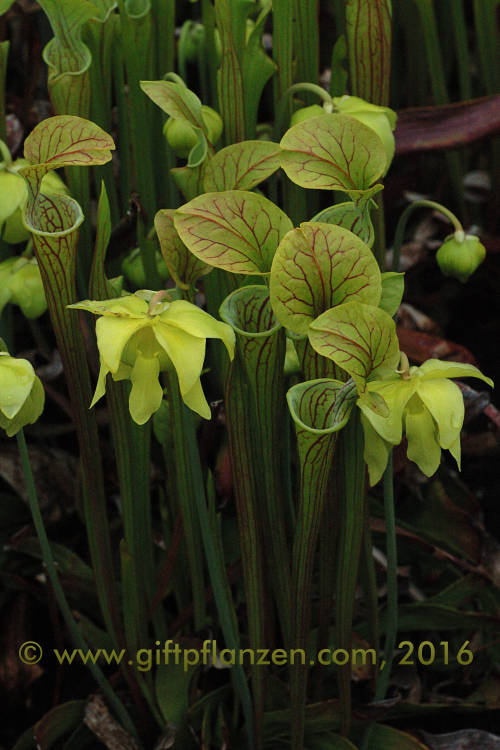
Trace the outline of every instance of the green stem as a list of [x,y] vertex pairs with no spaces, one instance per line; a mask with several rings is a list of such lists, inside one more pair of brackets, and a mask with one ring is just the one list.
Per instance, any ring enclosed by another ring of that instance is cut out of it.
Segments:
[[375,237],[374,241],[373,252],[378,263],[381,271],[385,271],[386,238],[384,204],[383,195],[381,192],[375,195],[374,199],[377,207],[374,213],[375,220],[374,223]]
[[124,71],[124,67],[119,37],[114,42],[112,59],[113,71],[113,81],[114,95],[117,103],[118,125],[118,140],[121,157],[120,162],[120,175],[119,179],[120,187],[120,207],[123,215],[128,210],[131,191],[130,156],[130,130],[129,103],[125,88]]
[[[146,283],[149,289],[159,289],[159,280],[155,260],[155,246],[146,240],[147,228],[152,224],[157,205],[155,186],[155,181],[151,179],[151,162],[144,158],[145,154],[154,154],[152,127],[158,120],[158,114],[140,89],[140,80],[149,75],[151,65],[147,64],[150,59],[148,53],[151,42],[151,26],[150,9],[137,16],[131,16],[126,9],[125,0],[118,0],[122,33],[122,46],[121,50],[127,74],[129,105],[130,130],[135,183],[139,196],[139,201],[144,213],[138,222],[138,244],[141,249],[141,254],[146,275]],[[145,3],[146,8],[150,3]]]
[[209,104],[218,111],[217,73],[217,55],[215,39],[215,17],[214,8],[211,0],[202,0],[202,22],[205,30],[203,50],[205,66],[208,66],[209,88]]
[[[449,102],[436,20],[434,9],[433,0],[414,0],[419,10],[427,54],[433,97],[436,105],[443,105]],[[458,204],[462,212],[464,212],[464,202],[462,184],[462,168],[459,154],[455,152],[447,152],[445,156],[452,186]]]
[[[23,430],[21,429],[16,435],[19,449],[21,465],[26,483],[30,508],[41,549],[43,560],[59,607],[71,637],[76,647],[88,653],[88,647],[74,619],[59,580],[46,532],[37,496],[27,448]],[[124,706],[107,681],[98,665],[88,660],[87,665],[94,678],[125,729],[134,737],[137,738],[137,734],[134,724]]]
[[184,414],[185,407],[180,395],[176,371],[172,368],[166,371],[166,376],[168,391],[168,400],[172,431],[175,437],[174,442],[174,452],[176,487],[178,500],[182,515],[190,572],[194,609],[194,622],[195,630],[200,630],[206,625],[206,612],[203,559],[201,543],[201,531],[193,482],[193,472],[188,442],[187,423]]
[[[383,701],[387,691],[394,654],[398,625],[397,557],[396,530],[394,503],[393,470],[393,455],[391,450],[389,456],[388,463],[383,476],[384,504],[384,509],[386,532],[387,585],[386,628],[384,654],[381,668],[378,673],[375,694],[375,701]],[[372,733],[375,726],[373,722],[367,726],[359,750],[369,750]]]
[[305,663],[294,664],[290,677],[291,710],[294,716],[292,726],[292,750],[302,750],[304,737],[308,666],[311,656],[308,647],[308,637],[311,618],[313,569],[317,540],[323,513],[327,482],[332,462],[336,434],[328,434],[320,437],[311,443],[301,462],[300,501],[292,555],[291,644],[292,649],[301,649],[306,653]]
[[471,63],[467,38],[467,25],[464,12],[463,4],[463,0],[448,0],[449,4],[450,24],[453,31],[456,53],[455,57],[458,73],[460,96],[461,100],[465,101],[472,98],[471,74]]
[[215,15],[218,28],[221,36],[222,52],[222,60],[218,75],[218,97],[221,115],[224,122],[224,133],[226,144],[236,143],[245,139],[246,131],[245,99],[244,94],[244,84],[241,69],[239,50],[233,36],[232,14],[230,9],[233,4],[228,0],[215,0]]
[[154,21],[154,26],[156,33],[156,47],[157,55],[156,62],[155,79],[160,78],[166,73],[174,69],[175,51],[175,0],[156,0],[152,5],[152,10]]
[[[216,523],[214,503],[212,502],[210,516],[207,507],[199,456],[192,414],[185,405],[181,404],[183,409],[184,435],[187,441],[187,449],[192,469],[192,485],[209,574],[216,606],[226,646],[237,653],[240,644],[237,627],[237,620],[230,589],[225,570],[222,541],[215,528]],[[247,742],[249,750],[259,747],[255,736],[253,716],[252,700],[242,665],[236,663],[232,669],[234,686],[242,705],[246,723]]]
[[421,208],[431,208],[439,212],[449,219],[454,228],[454,232],[464,232],[462,225],[455,215],[447,208],[436,202],[428,200],[418,200],[408,205],[399,218],[396,228],[393,249],[392,271],[399,271],[401,249],[404,239],[407,222],[414,210]]
[[[107,132],[111,132],[111,109],[112,105],[111,92],[111,80],[113,37],[116,27],[117,16],[112,15],[104,24],[94,21],[87,26],[86,42],[92,54],[92,64],[90,68],[91,89],[92,93],[91,102],[91,119]],[[112,226],[117,224],[119,216],[118,201],[112,163],[108,161],[105,165],[94,167],[95,180],[98,187],[104,180],[110,206]]]
[[[266,622],[268,618],[268,604],[265,581],[265,569],[262,552],[262,535],[263,531],[259,522],[258,494],[255,480],[256,450],[253,433],[247,428],[251,417],[251,397],[249,384],[246,380],[239,354],[236,353],[227,383],[225,405],[226,409],[229,450],[232,476],[238,478],[234,486],[234,492],[237,512],[248,624],[249,624],[249,644],[256,654],[266,643]],[[265,690],[265,669],[256,665],[251,666],[255,716],[255,742],[258,749],[262,741],[262,730]]]
[[352,383],[345,386],[338,381],[330,379],[318,379],[304,382],[292,387],[287,394],[288,405],[295,425],[300,466],[300,491],[292,558],[291,647],[300,649],[305,658],[298,664],[293,664],[290,675],[290,695],[292,719],[292,750],[303,750],[304,737],[308,671],[312,655],[309,651],[309,635],[313,597],[313,571],[318,535],[323,519],[328,484],[338,432],[346,424],[352,404],[354,389]]
[[[337,501],[333,491],[329,491],[323,512],[319,536],[319,609],[318,622],[317,653],[323,648],[329,648],[329,639],[333,608],[334,608],[333,595],[335,588],[336,571],[331,561],[335,553],[337,541],[337,518],[338,514]],[[322,665],[317,664],[313,673],[313,692],[315,700],[320,700],[322,683],[325,671]],[[333,487],[335,483],[330,475],[329,487]]]
[[398,627],[397,592],[397,555],[394,501],[393,474],[392,451],[391,451],[383,479],[385,521],[386,529],[387,580],[386,636],[384,652],[384,665],[379,674],[375,696],[376,702],[385,699],[393,659]]
[[[352,626],[355,594],[362,541],[365,498],[365,465],[363,457],[363,435],[359,414],[355,411],[341,434],[337,451],[340,486],[338,495],[340,504],[339,526],[340,530],[337,557],[337,574],[336,595],[337,609],[335,646],[351,653],[352,641]],[[338,682],[342,720],[341,727],[343,735],[348,735],[351,721],[351,665],[348,661],[346,665],[338,667]]]
[[7,63],[10,41],[2,41],[0,44],[0,139],[5,142],[6,138],[6,123],[5,100],[5,87],[7,67]]
[[[318,0],[294,0],[289,10],[294,16],[294,44],[296,63],[296,78],[303,81],[317,83],[319,74],[319,26],[318,21],[319,5]],[[311,97],[306,97],[306,102],[310,103]]]
[[266,550],[271,562],[270,576],[276,599],[282,632],[285,643],[289,643],[290,633],[290,569],[285,520],[285,502],[281,479],[281,454],[279,449],[284,417],[284,376],[285,338],[284,331],[275,319],[270,305],[268,287],[253,285],[236,290],[225,300],[220,309],[221,318],[234,328],[243,366],[250,386],[252,407],[251,421],[244,427],[256,436],[261,499],[260,503]]
[[[293,76],[293,18],[290,12],[290,0],[274,0],[273,5],[273,54],[277,67],[277,75],[274,81],[274,102],[275,122],[277,122],[280,103],[292,84]],[[289,121],[291,114],[291,99],[286,97],[286,106],[281,120]],[[274,135],[278,137],[282,134],[278,132]]]

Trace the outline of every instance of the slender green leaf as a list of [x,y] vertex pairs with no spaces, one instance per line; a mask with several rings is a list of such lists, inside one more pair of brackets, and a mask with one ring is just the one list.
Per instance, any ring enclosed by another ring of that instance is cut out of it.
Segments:
[[40,750],[48,750],[65,734],[71,731],[83,720],[85,705],[85,700],[73,700],[57,706],[42,717],[35,725],[33,732],[33,736],[36,743]]
[[256,129],[259,105],[263,90],[266,84],[276,71],[276,64],[265,52],[262,46],[262,36],[267,17],[271,9],[271,3],[267,1],[257,19],[255,25],[248,38],[241,59],[241,67],[245,99],[246,132],[248,137],[254,137]]
[[155,679],[155,690],[157,702],[164,719],[168,724],[181,725],[185,723],[189,706],[189,686],[195,670],[194,666],[185,667],[182,661],[176,663],[172,657],[168,663],[160,665],[156,672]]

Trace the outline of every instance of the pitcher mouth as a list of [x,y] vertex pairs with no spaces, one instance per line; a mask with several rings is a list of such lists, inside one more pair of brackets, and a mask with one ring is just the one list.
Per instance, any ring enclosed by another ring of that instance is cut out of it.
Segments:
[[47,237],[48,236],[56,238],[65,236],[75,231],[83,222],[84,216],[80,206],[73,198],[60,194],[45,195],[39,192],[32,206],[27,206],[23,213],[23,223],[27,230],[34,234]]

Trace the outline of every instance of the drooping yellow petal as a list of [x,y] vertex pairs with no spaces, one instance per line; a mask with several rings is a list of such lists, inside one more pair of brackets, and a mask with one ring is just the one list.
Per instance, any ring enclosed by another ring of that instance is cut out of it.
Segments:
[[153,327],[153,331],[159,344],[166,352],[173,364],[178,375],[180,393],[184,400],[185,394],[193,388],[200,376],[204,362],[206,342],[205,338],[198,338],[180,329],[159,321]]
[[182,396],[185,403],[188,407],[197,413],[202,417],[206,419],[211,419],[211,411],[202,389],[200,380],[198,379],[192,388]]
[[43,387],[39,378],[35,376],[33,386],[29,395],[22,407],[12,420],[8,420],[0,413],[0,427],[6,430],[7,436],[11,437],[27,424],[32,424],[38,419],[42,412],[44,407],[45,395]]
[[109,369],[101,358],[100,363],[100,369],[97,383],[93,398],[89,408],[92,408],[100,399],[105,394],[106,382],[106,378],[108,373],[110,372]]
[[494,387],[493,381],[489,378],[481,373],[479,369],[470,364],[453,362],[442,361],[437,359],[429,359],[418,368],[411,368],[411,372],[418,371],[420,377],[425,380],[429,379],[474,377],[482,380],[492,387]]
[[375,431],[386,441],[395,445],[399,444],[402,439],[402,430],[403,412],[407,403],[414,393],[417,385],[411,380],[398,379],[386,382],[382,381],[376,381],[367,384],[368,390],[382,396],[389,410],[388,416],[383,416],[374,412],[362,398],[357,401],[358,405],[364,415],[370,422]]
[[458,386],[450,380],[442,378],[438,380],[423,380],[418,386],[417,392],[437,424],[440,448],[449,449],[455,442],[463,425],[464,415],[464,403],[462,394]]
[[17,413],[21,410],[31,391],[36,377],[32,365],[26,359],[18,359],[9,355],[2,355],[0,358],[0,410],[7,419],[13,419]]
[[418,397],[414,396],[407,405],[405,417],[405,430],[408,443],[407,456],[415,462],[423,473],[427,476],[434,474],[440,464],[441,450],[437,438],[437,431],[433,420],[425,405]]
[[459,471],[461,470],[461,448],[460,433],[455,442],[449,447],[449,451],[456,461]]
[[134,295],[130,295],[113,299],[99,301],[85,300],[67,306],[70,308],[86,310],[95,314],[114,317],[133,318],[142,318],[147,314],[148,308],[148,304],[142,299]]
[[102,316],[97,320],[96,327],[97,342],[101,358],[104,361],[111,372],[116,372],[118,369],[123,350],[130,338],[143,327],[149,323],[145,318],[135,319],[127,318]]
[[370,486],[375,485],[381,478],[386,467],[390,451],[392,447],[391,444],[382,439],[374,429],[368,420],[361,414],[361,421],[364,432],[364,459],[368,469]]
[[202,338],[218,338],[223,341],[227,349],[231,359],[233,360],[235,344],[235,334],[232,328],[227,324],[212,317],[212,316],[195,305],[183,300],[176,300],[170,304],[169,308],[159,316],[162,321],[171,325],[179,328],[194,336]]
[[138,424],[141,425],[148,421],[152,414],[158,410],[161,404],[163,394],[163,390],[158,379],[160,368],[158,357],[145,357],[138,353],[130,374],[130,378],[132,385],[129,400],[129,408],[132,419]]

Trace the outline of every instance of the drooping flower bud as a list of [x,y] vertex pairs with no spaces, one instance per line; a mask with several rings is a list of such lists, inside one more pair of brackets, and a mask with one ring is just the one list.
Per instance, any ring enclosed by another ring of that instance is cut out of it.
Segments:
[[[169,117],[164,126],[163,131],[168,143],[177,156],[181,158],[187,158],[191,150],[196,144],[198,139],[194,128],[188,123],[178,118]],[[212,145],[216,144],[220,138],[223,128],[223,121],[219,114],[214,110],[206,105],[202,105],[201,110],[202,118],[207,130],[207,135],[208,139]]]
[[[128,280],[136,287],[140,289],[145,287],[146,281],[146,276],[142,259],[140,248],[135,248],[126,256],[121,265],[121,270]],[[156,251],[156,264],[159,277],[163,282],[169,277],[168,270],[162,257],[158,251]]]
[[437,252],[436,259],[441,270],[444,275],[456,278],[464,284],[483,261],[486,255],[486,251],[479,238],[473,235],[466,235],[462,231],[458,231],[447,237]]
[[314,104],[309,106],[300,108],[293,113],[291,117],[290,123],[290,127],[291,127],[303,121],[320,115],[327,114],[327,112],[324,107],[318,104]]
[[[27,184],[24,178],[18,174],[19,170],[27,166],[29,162],[25,159],[19,159],[13,162],[6,160],[0,164],[0,234],[2,239],[11,245],[26,241],[29,237],[29,232],[24,225],[22,215],[28,196]],[[49,195],[55,193],[67,193],[68,189],[59,176],[54,172],[50,172],[42,178],[42,193]],[[6,148],[1,148],[3,154]]]
[[6,431],[9,437],[15,434],[26,425],[35,422],[42,413],[44,405],[44,389],[31,364],[26,360],[13,357],[4,351],[0,351],[0,427]]

